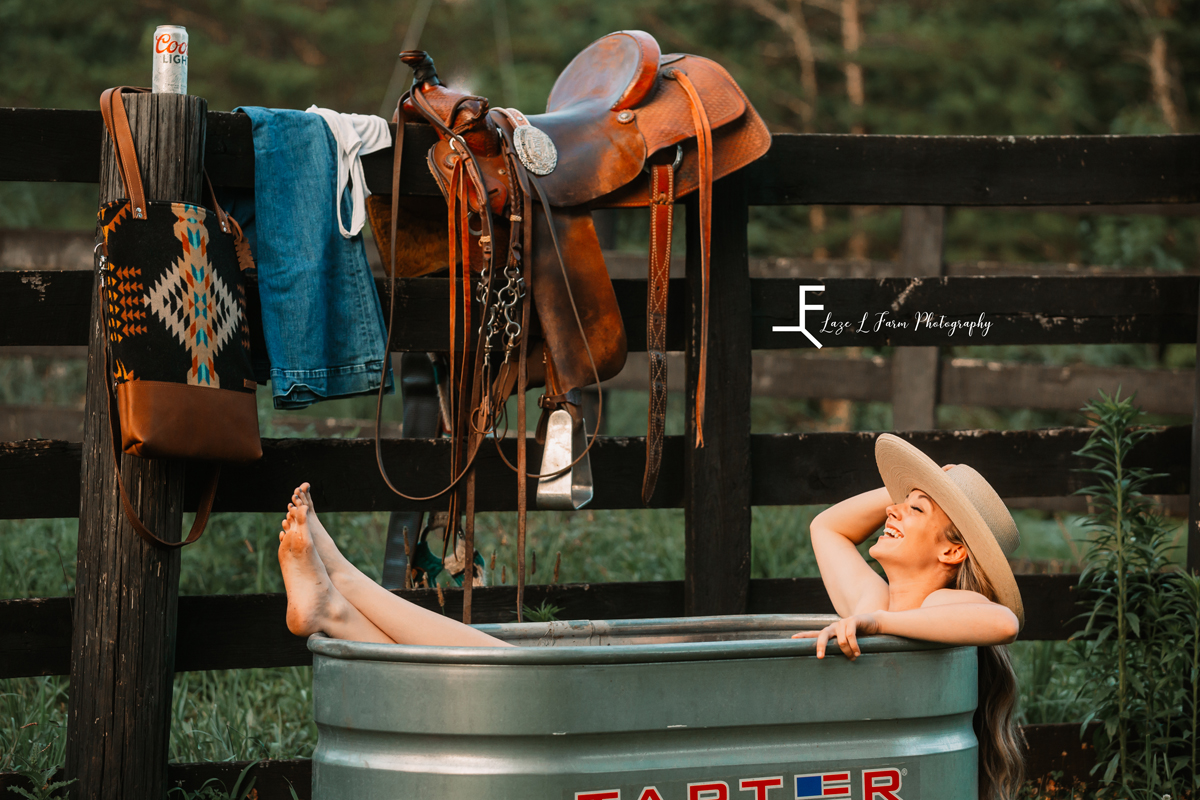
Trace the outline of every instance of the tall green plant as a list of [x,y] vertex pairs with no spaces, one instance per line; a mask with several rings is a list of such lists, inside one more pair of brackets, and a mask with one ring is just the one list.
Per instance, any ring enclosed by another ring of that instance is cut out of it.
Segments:
[[1092,709],[1083,723],[1101,722],[1095,741],[1104,785],[1124,798],[1155,798],[1196,788],[1197,675],[1200,670],[1200,585],[1195,578],[1179,573],[1171,564],[1171,530],[1143,491],[1156,474],[1126,464],[1133,448],[1151,430],[1132,427],[1141,411],[1119,393],[1111,398],[1103,393],[1084,408],[1097,424],[1087,443],[1077,454],[1092,463],[1086,470],[1094,483],[1079,491],[1089,496],[1092,509],[1085,524],[1091,531],[1085,566],[1080,577],[1081,601],[1086,607],[1081,667]]

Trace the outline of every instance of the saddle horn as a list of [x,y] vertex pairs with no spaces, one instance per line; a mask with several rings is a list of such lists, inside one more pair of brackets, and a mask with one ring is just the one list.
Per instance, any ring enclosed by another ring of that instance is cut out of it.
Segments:
[[402,51],[399,55],[399,59],[413,70],[414,76],[414,85],[421,84],[432,86],[442,85],[432,58],[427,52],[419,50]]

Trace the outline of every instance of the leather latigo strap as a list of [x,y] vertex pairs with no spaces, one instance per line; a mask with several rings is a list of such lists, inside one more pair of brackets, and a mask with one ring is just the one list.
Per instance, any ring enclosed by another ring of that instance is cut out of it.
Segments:
[[669,164],[655,164],[651,166],[650,249],[647,295],[647,348],[649,359],[649,403],[646,446],[646,458],[642,494],[643,504],[649,504],[654,492],[661,466],[668,390],[667,382],[666,327],[673,225],[674,195],[674,166]]
[[671,68],[665,73],[665,77],[675,80],[685,91],[689,100],[697,141],[700,173],[699,196],[701,283],[701,319],[699,365],[695,395],[695,448],[704,447],[703,432],[707,378],[707,358],[708,340],[711,215],[711,207],[713,176],[713,155],[712,132],[705,106],[696,88],[682,68]]

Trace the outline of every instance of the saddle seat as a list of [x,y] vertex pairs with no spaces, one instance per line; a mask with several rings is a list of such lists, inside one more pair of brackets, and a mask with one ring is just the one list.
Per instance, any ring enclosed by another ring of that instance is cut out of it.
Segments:
[[[680,53],[662,56],[657,41],[643,31],[621,31],[601,38],[577,55],[557,78],[548,100],[546,113],[526,116],[530,124],[546,133],[557,148],[557,167],[539,180],[553,207],[589,205],[636,207],[649,205],[649,180],[636,180],[650,158],[664,149],[667,164],[675,157],[674,146],[682,143],[684,153],[674,181],[676,198],[696,190],[701,181],[695,129],[686,92],[670,77],[673,70],[686,72],[702,99],[713,134],[713,179],[723,177],[758,157],[769,148],[770,134],[730,74],[710,59]],[[493,213],[501,214],[508,197],[495,119],[485,99],[463,95],[440,85],[427,90],[424,96],[439,110],[455,132],[471,131],[476,137],[466,136],[480,165]],[[455,160],[450,141],[440,141],[428,161],[444,188]]]

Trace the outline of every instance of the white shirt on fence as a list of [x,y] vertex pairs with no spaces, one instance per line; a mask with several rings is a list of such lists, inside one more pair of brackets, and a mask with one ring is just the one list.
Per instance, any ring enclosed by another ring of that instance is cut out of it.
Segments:
[[[321,115],[328,125],[337,143],[337,176],[334,199],[339,228],[343,237],[351,238],[361,231],[366,220],[365,199],[370,192],[366,185],[360,156],[391,146],[392,140],[387,121],[378,116],[342,113],[312,105],[305,111]],[[349,230],[344,224],[341,211],[341,200],[348,184],[351,190],[352,210]]]

